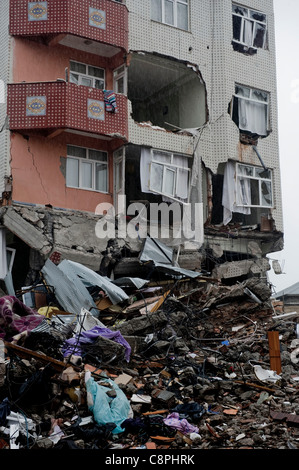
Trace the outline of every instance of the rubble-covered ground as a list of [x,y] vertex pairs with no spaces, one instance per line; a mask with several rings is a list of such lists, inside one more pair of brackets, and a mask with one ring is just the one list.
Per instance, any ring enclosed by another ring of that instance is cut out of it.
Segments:
[[[0,331],[5,351],[0,363],[0,448],[5,449],[129,449],[183,450],[194,449],[299,449],[299,388],[297,315],[285,315],[282,310],[276,310],[269,287],[255,278],[230,286],[223,285],[216,280],[200,278],[166,281],[139,289],[129,288],[127,301],[114,305],[103,296],[97,316],[84,309],[69,316],[52,297],[42,309],[36,310],[26,307],[20,298],[3,295],[1,299]],[[269,335],[278,331],[279,349],[271,352]],[[281,371],[275,371],[271,366],[273,359],[281,366]]]

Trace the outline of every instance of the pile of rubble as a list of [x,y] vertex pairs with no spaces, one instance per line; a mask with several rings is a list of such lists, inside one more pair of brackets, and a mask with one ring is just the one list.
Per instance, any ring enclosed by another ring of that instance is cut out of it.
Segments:
[[[82,267],[79,274],[85,282],[85,289],[97,308],[88,306],[73,278],[76,293],[60,291],[64,279],[58,278],[56,289],[46,280],[50,270],[44,270],[41,282],[17,296],[4,295],[0,299],[0,333],[3,349],[0,361],[0,448],[5,449],[167,449],[299,449],[299,391],[297,314],[285,314],[274,309],[269,286],[254,278],[229,286],[204,276],[170,278],[144,282],[136,278],[129,278],[113,283],[104,277],[87,281]],[[77,300],[83,302],[80,311],[68,310]]]

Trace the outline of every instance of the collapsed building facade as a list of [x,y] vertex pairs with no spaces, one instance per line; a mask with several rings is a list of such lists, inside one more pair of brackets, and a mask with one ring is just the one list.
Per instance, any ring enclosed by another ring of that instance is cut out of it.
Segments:
[[[9,293],[26,284],[30,285],[48,258],[57,256],[81,263],[98,272],[111,239],[117,240],[122,254],[119,258],[119,276],[128,274],[129,258],[137,258],[145,240],[141,235],[119,237],[117,221],[125,214],[135,221],[134,228],[144,219],[151,222],[152,236],[171,246],[180,266],[196,270],[231,284],[249,277],[265,278],[270,267],[266,255],[283,249],[283,228],[278,140],[274,16],[272,1],[249,0],[243,5],[232,1],[146,0],[139,2],[131,0],[49,0],[45,1],[3,0],[1,4],[1,75],[4,101],[1,105],[0,169],[2,278]],[[185,207],[191,207],[191,228],[199,220],[191,246],[187,236],[174,237],[175,217],[171,210],[173,203],[182,210],[175,221],[181,220]],[[99,236],[96,225],[107,212],[106,207],[114,207],[116,232],[107,238]],[[170,235],[163,236],[161,211],[151,213],[151,207],[162,205],[172,224]]]

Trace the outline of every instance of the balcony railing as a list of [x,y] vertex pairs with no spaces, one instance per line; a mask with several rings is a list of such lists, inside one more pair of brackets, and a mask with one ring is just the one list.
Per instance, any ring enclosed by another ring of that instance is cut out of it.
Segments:
[[115,51],[110,51],[111,56],[120,49],[126,51],[128,50],[128,11],[126,6],[122,3],[110,0],[55,0],[37,1],[33,2],[28,0],[10,0],[10,22],[9,31],[12,36],[35,38],[40,37],[49,42],[60,36],[70,36],[72,41],[68,38],[67,43],[72,47],[76,47],[76,40],[80,45],[80,38],[85,40],[85,45],[88,45],[88,41],[97,42],[115,47]]
[[8,84],[7,103],[7,110],[9,118],[9,130],[22,132],[29,131],[43,132],[47,135],[61,129],[66,129],[113,138],[118,137],[127,140],[128,134],[128,105],[126,96],[118,94],[112,94],[113,106],[102,90],[77,85],[63,81],[50,82]]

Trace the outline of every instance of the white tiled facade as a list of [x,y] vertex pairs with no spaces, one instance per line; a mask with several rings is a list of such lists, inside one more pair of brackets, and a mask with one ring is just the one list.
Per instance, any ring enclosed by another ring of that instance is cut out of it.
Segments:
[[[232,0],[189,0],[189,32],[151,20],[151,0],[125,0],[129,13],[129,51],[153,52],[196,65],[200,71],[206,88],[207,97],[208,119],[200,138],[199,145],[200,155],[204,164],[211,172],[216,173],[219,164],[231,159],[260,166],[259,158],[250,145],[240,145],[239,130],[228,113],[228,107],[233,95],[236,83],[266,91],[270,94],[270,133],[267,137],[258,139],[257,149],[267,167],[273,169],[274,206],[272,213],[277,231],[283,231],[277,119],[276,68],[274,20],[272,0],[249,0],[241,5],[267,14],[268,48],[264,49],[259,48],[255,55],[250,56],[233,50],[232,41]],[[173,133],[141,126],[130,118],[129,125],[130,141],[139,145],[144,144],[155,147],[192,155],[195,143],[193,137],[178,135]]]

